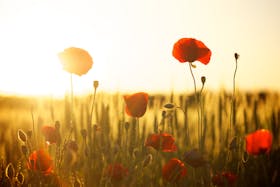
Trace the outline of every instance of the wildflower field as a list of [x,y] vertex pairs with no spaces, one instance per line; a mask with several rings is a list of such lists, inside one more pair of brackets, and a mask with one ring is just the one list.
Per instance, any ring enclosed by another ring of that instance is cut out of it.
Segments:
[[[193,62],[198,61],[207,65],[211,57],[211,51],[200,41],[190,38],[185,38],[175,42],[172,54],[180,63],[185,63],[189,66],[190,74],[194,81],[194,92],[178,93],[151,94],[138,90],[133,93],[125,93],[117,92],[113,94],[99,92],[98,87],[103,82],[93,81],[93,92],[83,96],[77,95],[73,91],[62,98],[40,97],[22,97],[0,96],[0,154],[1,158],[0,167],[0,186],[84,186],[88,187],[103,186],[120,186],[124,187],[143,186],[220,186],[280,186],[280,151],[279,147],[280,95],[276,92],[262,91],[246,92],[236,89],[235,80],[239,55],[235,52],[236,67],[233,79],[233,88],[231,92],[226,91],[212,92],[206,89],[207,83],[207,78],[202,76],[200,80],[195,80],[191,69],[196,67]],[[70,73],[80,76],[88,72],[92,65],[90,54],[79,48],[68,48],[59,54],[64,69]]]

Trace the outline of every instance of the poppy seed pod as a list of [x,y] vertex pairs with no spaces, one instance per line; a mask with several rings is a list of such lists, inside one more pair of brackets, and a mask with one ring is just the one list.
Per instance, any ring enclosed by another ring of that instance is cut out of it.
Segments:
[[202,84],[205,84],[206,80],[206,77],[204,76],[202,76],[201,79]]
[[95,88],[96,90],[99,85],[99,81],[95,80],[93,83],[94,90]]
[[240,56],[238,53],[234,53],[234,56],[236,60],[238,60]]

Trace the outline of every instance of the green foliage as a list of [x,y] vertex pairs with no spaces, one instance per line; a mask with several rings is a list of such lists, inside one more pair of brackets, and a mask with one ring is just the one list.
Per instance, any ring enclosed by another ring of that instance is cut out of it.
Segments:
[[[279,184],[280,172],[279,133],[280,111],[279,94],[266,92],[256,93],[236,93],[234,103],[234,125],[231,135],[227,134],[230,121],[231,101],[230,94],[222,91],[218,93],[206,92],[203,96],[201,106],[203,110],[201,126],[198,133],[197,123],[198,119],[194,95],[172,95],[171,99],[168,95],[150,95],[148,109],[143,117],[138,119],[130,117],[125,114],[123,97],[119,93],[113,94],[97,93],[95,103],[90,96],[74,97],[72,107],[68,95],[61,99],[53,98],[30,98],[0,97],[0,153],[2,160],[0,171],[0,186],[19,181],[18,186],[30,184],[32,186],[214,186],[210,179],[214,174],[225,171],[230,171],[236,174],[238,178],[236,186],[275,186]],[[184,159],[184,152],[198,148],[207,162],[203,167],[194,168],[186,163],[187,171],[187,177],[176,183],[172,184],[163,180],[161,171],[163,166],[169,159],[174,158]],[[244,139],[245,135],[259,128],[269,129],[273,134],[273,146],[271,154],[255,157],[246,155]],[[54,163],[54,172],[46,177],[40,173],[31,170],[27,167],[28,157],[30,153],[40,147],[46,147]],[[165,153],[145,146],[145,140],[149,134],[162,132],[173,134],[178,152]],[[46,125],[55,125],[56,120],[60,122],[59,132],[62,139],[62,143],[46,146],[40,127]],[[128,172],[121,180],[117,180],[112,177],[106,175],[106,168],[112,163],[121,163]],[[72,140],[78,144],[78,151],[73,151],[69,145]],[[201,137],[201,146],[197,143]],[[230,142],[235,138],[234,142]]]

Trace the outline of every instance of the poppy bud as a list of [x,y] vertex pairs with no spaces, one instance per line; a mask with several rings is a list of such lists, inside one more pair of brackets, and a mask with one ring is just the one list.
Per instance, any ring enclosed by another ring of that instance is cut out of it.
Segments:
[[27,140],[27,136],[25,132],[23,130],[19,129],[17,135],[18,133],[18,139],[22,141],[22,142],[26,142]]
[[168,110],[171,110],[176,109],[176,105],[172,103],[168,103],[163,106],[163,107]]
[[234,53],[235,60],[238,60],[240,55],[238,53]]
[[5,174],[7,178],[12,179],[13,178],[15,174],[15,170],[12,164],[13,163],[9,163],[6,168],[5,170]]
[[97,88],[99,85],[99,81],[95,80],[93,83],[94,89],[98,89]]
[[151,163],[153,159],[152,154],[148,154],[143,162],[143,168],[147,166]]
[[24,176],[22,172],[18,172],[16,175],[16,178],[15,178],[18,183],[22,185],[23,185],[24,181]]
[[202,76],[201,79],[202,84],[204,84],[206,80],[206,77],[204,76]]

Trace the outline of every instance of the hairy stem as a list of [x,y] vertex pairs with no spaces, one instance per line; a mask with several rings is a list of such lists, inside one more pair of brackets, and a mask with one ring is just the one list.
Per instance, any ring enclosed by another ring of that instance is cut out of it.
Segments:
[[[194,92],[196,100],[196,104],[199,104],[199,99],[197,94],[196,81],[192,70],[192,66],[191,63],[187,63],[189,64],[189,67],[193,81],[194,85]],[[201,147],[201,137],[199,128],[200,126],[200,110],[198,106],[197,110],[198,118],[198,135],[197,133],[198,137],[198,143],[200,149]]]

